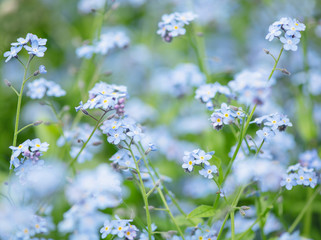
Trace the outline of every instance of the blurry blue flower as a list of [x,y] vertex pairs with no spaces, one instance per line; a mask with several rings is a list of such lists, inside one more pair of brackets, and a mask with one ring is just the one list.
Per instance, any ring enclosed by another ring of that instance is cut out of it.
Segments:
[[40,65],[39,68],[39,73],[42,74],[46,74],[47,72],[47,71],[44,65]]
[[[283,27],[286,31],[286,34],[289,36],[296,35],[294,34],[299,33],[299,31],[304,31],[306,27],[304,24],[299,22],[298,20],[294,19],[289,19],[288,23],[283,26]],[[301,37],[301,35],[297,36],[300,37]]]
[[32,40],[31,45],[31,47],[26,45],[24,47],[28,52],[28,54],[32,54],[37,56],[38,57],[42,57],[44,56],[44,52],[48,49],[45,47],[40,45],[38,41],[36,40]]
[[28,96],[33,99],[40,99],[44,97],[46,95],[50,97],[60,97],[65,95],[66,93],[58,84],[52,81],[49,81],[44,78],[39,78],[30,83],[28,83],[27,88],[28,86],[27,96]]
[[211,116],[210,121],[212,122],[213,126],[214,129],[216,130],[220,130],[223,126],[223,117],[221,113],[214,112]]
[[190,152],[186,152],[184,153],[185,155],[183,159],[184,163],[182,164],[182,168],[183,168],[188,171],[190,172],[193,171],[193,168],[196,163],[194,157],[192,157]]
[[285,35],[285,38],[283,37],[280,38],[280,41],[284,44],[283,46],[285,50],[289,50],[296,51],[298,49],[297,45],[300,41],[300,39],[298,38],[294,38],[291,36]]
[[102,234],[101,236],[103,239],[107,237],[108,234],[110,234],[113,228],[114,227],[112,223],[114,223],[107,220],[104,222],[104,226],[100,229],[100,233]]
[[7,62],[13,57],[17,57],[17,55],[20,51],[22,48],[22,46],[18,46],[16,47],[12,47],[9,49],[11,50],[4,53],[4,57],[6,57],[8,58],[4,61]]
[[198,153],[193,153],[192,155],[195,159],[195,163],[198,164],[202,164],[209,165],[211,164],[207,161],[212,158],[212,156],[214,153],[214,151],[209,153],[204,152],[206,151],[200,150],[198,151],[196,152]]
[[197,18],[197,15],[192,12],[186,12],[180,13],[176,12],[174,13],[175,17],[175,20],[179,21],[177,22],[182,22],[183,24],[188,25],[189,23]]
[[180,35],[184,35],[186,33],[186,29],[182,28],[184,27],[184,24],[180,22],[172,22],[167,28],[169,32],[170,36],[175,37],[176,37]]
[[129,130],[126,134],[130,137],[137,143],[140,141],[141,141],[142,137],[143,137],[142,130],[140,127],[136,126],[132,126],[128,128],[130,129]]
[[271,41],[275,38],[273,37],[277,37],[280,36],[282,32],[281,33],[280,26],[276,25],[270,25],[269,28],[269,32],[266,36],[265,39],[269,39],[267,40]]
[[78,58],[82,58],[83,57],[87,59],[91,58],[92,56],[95,52],[95,47],[93,46],[87,45],[83,45],[85,46],[82,46],[76,49],[76,54]]
[[22,46],[28,44],[28,43],[30,40],[30,34],[28,34],[27,33],[26,38],[19,38],[17,39],[17,43],[11,43],[12,46]]
[[281,186],[285,186],[287,190],[291,190],[293,186],[296,186],[297,184],[296,180],[297,176],[297,174],[292,174],[294,173],[288,175],[284,175],[280,183]]
[[299,156],[299,160],[300,164],[304,167],[313,168],[317,170],[320,170],[321,168],[321,160],[316,149],[311,149],[313,150],[305,151],[305,152],[300,154]]
[[30,143],[31,151],[37,151],[46,152],[48,150],[49,144],[46,142],[42,143],[41,144],[40,139],[36,138],[38,139],[33,139]]
[[271,137],[275,136],[275,134],[270,128],[266,127],[265,126],[262,130],[258,130],[256,133],[261,140],[263,141],[263,140],[267,142],[268,141],[269,141]]
[[77,112],[83,108],[83,103],[84,102],[80,101],[79,106],[75,107],[76,112]]
[[112,143],[116,145],[121,141],[126,139],[126,135],[124,134],[122,129],[113,130],[113,129],[109,131],[108,134],[109,135],[107,139],[109,143]]
[[218,173],[217,167],[214,165],[210,166],[212,165],[205,165],[204,169],[200,170],[199,173],[200,174],[206,178],[211,179],[213,178],[213,172],[214,174]]

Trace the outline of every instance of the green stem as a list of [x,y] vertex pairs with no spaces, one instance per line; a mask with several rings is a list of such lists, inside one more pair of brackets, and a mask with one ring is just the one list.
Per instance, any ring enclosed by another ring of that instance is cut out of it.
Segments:
[[257,149],[255,156],[255,158],[256,158],[260,151],[265,141],[264,139],[263,139],[260,145]]
[[[262,239],[262,240],[266,240],[266,237],[264,233],[264,219],[262,218],[260,218],[259,222],[259,226]],[[257,214],[258,212],[261,216],[262,207],[261,203],[261,199],[262,198],[258,197],[256,199]]]
[[[246,135],[248,127],[257,106],[257,104],[255,104],[249,116],[248,117],[245,125],[243,129],[243,125],[242,125],[240,137],[235,151],[229,163],[225,176],[224,175],[222,186],[223,184],[230,172],[234,161],[236,157],[241,146],[243,140]],[[275,72],[277,65],[283,52],[283,47],[282,47],[279,54],[277,59],[269,76],[267,82],[269,82],[272,77],[274,72]],[[243,121],[244,123],[244,118]]]
[[321,188],[321,184],[315,191],[311,197],[308,200],[303,208],[290,227],[288,231],[290,233],[292,233],[296,227],[299,223],[306,212],[311,206],[312,203],[318,194],[320,194]]
[[16,145],[18,133],[19,123],[21,107],[22,98],[23,94],[24,86],[26,82],[26,77],[30,63],[33,58],[34,55],[30,55],[26,66],[25,68],[24,75],[21,87],[20,92],[18,96],[18,98],[16,114],[15,126],[13,140],[13,144],[11,144],[15,147]]
[[[231,228],[233,228],[232,231],[234,230],[234,215],[235,207],[236,207],[241,196],[244,190],[247,186],[247,185],[240,187],[239,191],[233,201],[231,205],[230,212],[228,213],[227,214],[220,229],[218,236],[217,235],[217,240],[219,240],[220,237],[224,229],[224,227],[229,215],[231,215]],[[232,239],[234,239],[233,236],[233,231],[232,234]],[[233,214],[230,213],[234,212],[233,213]],[[233,221],[232,219],[233,216]]]
[[29,124],[23,127],[17,131],[17,135],[18,134],[29,127],[34,126],[35,123],[30,123],[32,124]]
[[234,240],[235,240],[235,231],[234,216],[234,210],[232,210],[230,214],[231,226],[231,239]]
[[[167,210],[169,215],[177,229],[183,240],[185,239],[184,236],[184,235],[171,212],[164,195],[162,191],[158,186],[157,189],[157,190],[160,197],[164,205]],[[139,143],[137,146],[137,150],[138,149],[143,159],[145,165],[152,180],[155,185],[156,182],[152,174],[148,163],[145,157],[145,151],[142,146],[140,142]],[[156,176],[156,177],[160,179],[158,173],[153,169]],[[165,189],[164,185],[162,185],[164,189]],[[192,223],[194,224],[193,221]]]
[[146,193],[145,187],[141,176],[137,160],[136,160],[135,156],[132,151],[130,146],[128,146],[130,153],[135,163],[137,175],[138,175],[140,184],[140,188],[142,195],[145,207],[146,213],[147,222],[148,228],[148,232],[149,240],[153,239],[152,238],[151,220],[150,214],[149,210],[148,197]]
[[78,158],[87,145],[90,140],[99,126],[101,121],[106,114],[108,112],[104,112],[100,118],[97,122],[93,130],[85,143],[84,143],[82,147],[78,153],[76,157],[69,162],[68,167],[72,167],[74,163]]

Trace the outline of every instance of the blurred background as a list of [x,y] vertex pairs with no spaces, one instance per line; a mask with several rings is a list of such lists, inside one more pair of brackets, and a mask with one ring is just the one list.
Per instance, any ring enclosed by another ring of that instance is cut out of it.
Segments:
[[[232,131],[228,129],[218,132],[213,130],[208,120],[211,113],[198,101],[194,99],[195,86],[178,86],[182,93],[178,94],[173,73],[181,64],[192,64],[198,67],[197,52],[191,47],[188,35],[176,38],[170,43],[164,42],[156,32],[162,15],[174,12],[192,11],[199,15],[192,27],[186,27],[196,36],[199,47],[203,52],[208,73],[207,83],[219,82],[225,85],[238,73],[244,70],[271,70],[274,63],[272,58],[264,53],[264,48],[277,55],[282,43],[278,41],[269,42],[265,39],[269,25],[283,17],[296,18],[307,25],[297,52],[287,52],[282,56],[279,66],[288,70],[292,75],[285,75],[278,71],[275,76],[275,84],[272,88],[271,102],[259,108],[257,113],[264,115],[279,110],[290,118],[294,126],[288,130],[288,142],[280,142],[279,147],[285,151],[283,164],[296,163],[298,154],[313,149],[321,150],[321,1],[315,0],[300,1],[296,0],[243,0],[239,1],[225,0],[151,0],[133,0],[107,1],[107,13],[101,18],[101,8],[97,7],[100,1],[70,0],[0,0],[0,51],[2,55],[18,37],[25,37],[27,33],[33,33],[39,37],[48,39],[45,57],[34,59],[30,69],[36,70],[40,64],[45,65],[48,72],[44,77],[61,85],[68,93],[63,97],[55,99],[55,106],[58,110],[69,105],[64,114],[62,126],[65,130],[69,130],[71,121],[76,115],[74,109],[81,101],[87,101],[88,95],[84,91],[94,77],[99,81],[127,86],[130,97],[127,104],[127,112],[145,127],[159,148],[156,165],[160,172],[171,178],[170,188],[179,195],[192,199],[182,201],[185,209],[192,210],[202,197],[211,204],[216,187],[198,188],[202,179],[186,174],[181,168],[181,159],[184,151],[199,147],[207,151],[214,150],[223,161],[228,159],[228,154],[235,141]],[[18,90],[23,74],[23,67],[15,60],[5,63],[4,57],[0,63],[1,86],[0,91],[0,124],[1,128],[0,141],[0,182],[4,182],[8,175],[9,161],[11,153],[9,147],[12,143],[17,99],[13,91],[5,85],[4,80],[9,80]],[[37,137],[55,146],[61,132],[55,118],[50,109],[39,101],[24,96],[23,103],[21,126],[40,120],[47,123],[33,128],[29,128],[19,135],[18,142]],[[131,41],[127,49],[118,49],[104,56],[87,59],[77,58],[76,49],[84,44],[92,42],[99,35],[96,26],[102,23],[101,34],[113,31],[124,31]],[[299,188],[285,193],[285,200],[283,220],[294,219],[300,209],[304,206],[308,189]],[[77,165],[77,169],[92,168],[109,159],[117,150],[106,142],[104,138],[104,144],[95,155],[92,161]],[[321,197],[312,206],[312,227],[305,230],[308,236],[314,239],[321,239],[319,228],[321,224]],[[141,196],[136,191],[128,196],[127,204],[132,208]],[[51,147],[45,157],[60,157],[59,147]],[[90,119],[84,118],[80,121],[95,125]],[[59,222],[62,217],[58,210],[55,221]],[[129,189],[134,189],[131,183],[126,183]],[[61,203],[61,209],[66,209],[66,203]],[[22,58],[25,62],[28,57],[26,53]],[[159,228],[167,223],[158,222]],[[254,128],[249,132],[255,134]]]

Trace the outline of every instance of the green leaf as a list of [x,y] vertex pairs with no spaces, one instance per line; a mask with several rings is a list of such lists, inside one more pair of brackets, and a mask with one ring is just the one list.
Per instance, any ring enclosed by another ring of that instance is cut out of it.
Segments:
[[188,218],[205,217],[209,217],[214,216],[217,212],[214,208],[213,206],[203,205],[200,206],[196,208],[191,212],[189,214],[187,217]]
[[203,223],[203,220],[200,218],[194,218],[191,222],[191,219],[187,219],[185,216],[181,215],[177,216],[176,215],[175,219],[178,225],[180,226],[195,227],[196,224],[199,223]]

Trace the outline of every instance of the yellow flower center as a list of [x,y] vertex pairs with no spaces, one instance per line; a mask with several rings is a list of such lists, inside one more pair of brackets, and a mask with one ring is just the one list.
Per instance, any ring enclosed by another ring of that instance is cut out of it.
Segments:
[[39,226],[41,225],[37,224],[36,223],[35,228],[39,229],[41,227]]
[[228,117],[230,115],[227,113],[223,116]]
[[174,26],[174,28],[176,31],[179,27],[178,26]]
[[28,234],[29,230],[28,229],[24,229],[24,233],[27,234]]
[[20,144],[18,147],[20,149],[24,146]]
[[118,230],[121,231],[122,229],[122,227],[118,227]]
[[105,231],[108,231],[109,227],[105,227]]
[[221,122],[221,119],[219,118],[218,117],[217,122]]
[[192,161],[189,161],[188,164],[191,165],[193,164]]
[[34,146],[39,147],[40,147],[40,144],[37,144]]

